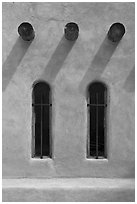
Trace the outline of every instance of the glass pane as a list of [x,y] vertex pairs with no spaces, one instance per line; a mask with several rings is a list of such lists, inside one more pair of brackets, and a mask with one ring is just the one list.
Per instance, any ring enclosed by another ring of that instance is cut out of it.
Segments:
[[96,110],[95,106],[90,106],[90,155],[92,156],[96,156]]
[[49,119],[50,115],[49,112],[50,112],[49,108],[51,107],[47,106],[44,106],[43,109],[43,130],[42,128],[43,132],[43,155],[47,156],[48,155],[50,154],[50,140],[49,136],[50,132],[49,132],[50,130],[49,129],[50,125],[49,120],[50,122],[50,117]]
[[98,107],[98,136],[99,134],[98,141],[98,152],[99,156],[104,156],[104,107]]
[[41,107],[40,106],[36,106],[34,107],[35,113],[35,154],[36,156],[40,156],[41,152]]

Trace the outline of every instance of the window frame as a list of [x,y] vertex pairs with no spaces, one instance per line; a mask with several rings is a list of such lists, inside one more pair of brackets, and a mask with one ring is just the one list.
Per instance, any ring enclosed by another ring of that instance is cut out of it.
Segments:
[[[52,133],[52,100],[53,102],[52,97],[52,88],[51,86],[47,81],[43,80],[38,80],[34,82],[32,86],[32,96],[31,100],[32,104],[31,102],[32,112],[32,135],[31,139],[32,137],[31,146],[31,158],[38,159],[48,159],[48,158],[52,159],[53,155],[53,146],[52,142],[53,144]],[[39,83],[44,83],[48,85],[50,89],[49,94],[49,104],[51,104],[51,106],[49,108],[49,138],[50,142],[49,147],[50,151],[49,156],[42,156],[42,158],[39,158],[41,157],[35,155],[35,116],[34,105],[32,105],[34,101],[34,90],[35,86]]]
[[[90,82],[87,87],[86,90],[86,97],[87,113],[87,137],[86,154],[86,158],[89,159],[97,160],[102,159],[100,160],[107,159],[108,159],[109,146],[108,143],[109,138],[108,137],[109,127],[108,123],[109,125],[108,117],[109,113],[109,109],[110,97],[108,85],[103,81],[99,80],[95,80],[91,82]],[[90,98],[89,95],[90,97],[89,89],[91,85],[96,84],[94,83],[99,83],[103,85],[105,87],[106,91],[104,93],[106,94],[105,99],[106,97],[106,105],[107,103],[105,110],[105,118],[104,116],[105,121],[104,126],[105,126],[104,131],[104,156],[99,156],[98,159],[94,156],[91,156],[90,153],[90,118],[89,105],[87,105],[91,102],[89,102]]]

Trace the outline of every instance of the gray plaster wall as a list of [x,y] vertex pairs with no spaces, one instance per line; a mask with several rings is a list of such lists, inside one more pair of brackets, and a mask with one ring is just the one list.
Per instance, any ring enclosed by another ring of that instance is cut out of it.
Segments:
[[[63,2],[59,3],[10,3],[6,2],[2,4],[3,11],[2,15],[3,47],[3,131],[3,177],[7,178],[12,177],[76,177],[134,177],[134,95],[135,86],[134,71],[134,3],[94,3],[90,2],[86,3],[67,3]],[[87,85],[94,80],[99,80],[104,82],[108,88],[109,98],[108,102],[107,141],[107,145],[108,159],[86,159],[87,133],[87,113],[86,90]],[[31,158],[32,129],[32,86],[34,82],[41,79],[49,82],[52,88],[52,127],[53,149],[53,159],[35,159]],[[126,32],[123,38],[117,46],[112,45],[107,39],[106,35],[110,26],[116,22],[122,22],[125,26]],[[31,22],[35,30],[35,38],[31,43],[25,42],[19,38],[17,31],[18,26],[25,21]],[[76,22],[80,28],[79,37],[76,42],[70,42],[65,39],[63,31],[65,25],[71,21]]]
[[19,178],[20,179],[3,179],[3,192],[2,196],[3,202],[135,202],[135,194],[134,190],[135,188],[135,184],[134,179],[125,179],[117,178],[113,179],[95,178],[63,178],[41,179],[31,179],[27,178],[23,179]]

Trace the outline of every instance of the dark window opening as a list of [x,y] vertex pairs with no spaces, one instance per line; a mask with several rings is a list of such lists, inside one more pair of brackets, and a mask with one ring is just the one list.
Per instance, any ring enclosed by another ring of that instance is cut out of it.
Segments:
[[45,82],[40,82],[36,84],[33,89],[33,101],[32,105],[33,109],[33,138],[33,157],[38,157],[43,158],[43,156],[51,157],[51,129],[50,131],[51,123],[50,125],[51,119],[51,105],[52,107],[51,100],[51,95],[50,86]]
[[93,157],[97,159],[100,158],[105,158],[106,156],[106,118],[107,98],[107,89],[105,85],[103,83],[99,82],[95,82],[91,84],[90,84],[88,88],[88,105],[87,103],[88,109],[88,116],[89,126],[88,145],[88,157]]

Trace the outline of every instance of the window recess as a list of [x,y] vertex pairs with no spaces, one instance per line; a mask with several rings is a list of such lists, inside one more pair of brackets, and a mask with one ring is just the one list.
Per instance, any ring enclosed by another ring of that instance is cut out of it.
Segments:
[[45,82],[39,82],[34,86],[33,91],[33,101],[32,105],[33,113],[33,122],[32,126],[33,130],[33,148],[32,146],[33,157],[38,157],[42,159],[44,156],[49,157],[53,156],[52,155],[51,148],[51,110],[52,106],[51,99],[51,93],[50,86]]
[[106,127],[107,105],[107,89],[105,85],[103,83],[99,82],[94,82],[89,85],[88,90],[87,106],[88,110],[88,127],[87,154],[88,157],[92,157],[96,159],[102,158],[106,158],[107,151],[106,148],[106,139],[107,141],[106,134]]

